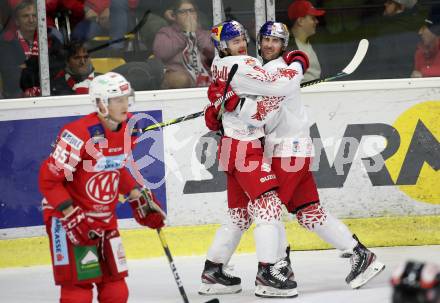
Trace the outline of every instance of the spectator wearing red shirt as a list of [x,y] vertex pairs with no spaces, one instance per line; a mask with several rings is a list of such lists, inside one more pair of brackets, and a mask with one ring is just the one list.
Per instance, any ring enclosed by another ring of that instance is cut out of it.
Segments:
[[418,32],[421,39],[421,42],[418,47],[415,54],[414,63],[414,69],[411,75],[413,77],[440,77],[440,22],[434,20],[434,18],[424,19],[424,24],[420,28]]
[[[65,39],[56,27],[55,23],[55,19],[57,12],[64,10],[69,12],[70,19],[70,23],[72,27],[80,20],[84,18],[84,7],[83,0],[46,0],[46,18],[48,30],[52,36],[57,38],[61,42]],[[7,31],[5,35],[7,38],[13,36],[17,28],[16,24],[13,22],[9,22],[7,26]],[[21,3],[26,1],[20,0],[7,0],[10,9],[15,10]]]
[[78,40],[85,41],[89,40],[98,35],[109,33],[108,32],[110,25],[110,0],[84,0],[84,6],[85,18],[80,22],[76,25],[72,32],[71,36],[72,40]]
[[[24,0],[14,8],[13,19],[16,26],[16,31],[8,31],[4,33],[0,39],[0,74],[3,81],[4,95],[7,98],[15,98],[25,96],[37,96],[40,94],[39,87],[38,59],[39,53],[39,48],[37,36],[37,20],[36,7],[34,1],[30,0]],[[48,41],[50,61],[50,69],[58,69],[58,60],[60,45],[58,40],[50,33],[48,35]]]

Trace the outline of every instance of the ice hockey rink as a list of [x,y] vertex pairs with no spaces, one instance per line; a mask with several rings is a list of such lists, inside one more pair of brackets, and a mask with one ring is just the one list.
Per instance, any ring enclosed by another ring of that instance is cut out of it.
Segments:
[[[254,254],[247,254],[235,255],[231,262],[234,266],[234,273],[239,275],[242,279],[243,290],[240,294],[216,296],[222,302],[235,303],[266,302],[331,303],[369,303],[373,302],[377,303],[390,302],[391,290],[389,282],[392,271],[401,263],[411,259],[428,262],[440,263],[440,246],[429,246],[393,247],[374,248],[379,260],[385,263],[387,267],[382,273],[359,290],[352,290],[345,284],[344,279],[349,270],[348,260],[338,258],[338,251],[334,250],[304,251],[293,251],[291,257],[296,278],[298,284],[299,296],[291,299],[263,299],[255,297],[253,293],[254,288],[253,284],[256,272],[256,258]],[[128,281],[130,292],[129,302],[134,303],[146,302],[167,303],[174,303],[183,302],[178,291],[166,258],[161,258],[129,261],[130,275]],[[47,266],[36,266],[25,268],[9,268],[0,270],[0,284],[1,302],[10,303],[58,302],[58,289],[53,284],[51,268]],[[204,261],[204,256],[174,258],[176,265],[189,298],[190,302],[204,302],[214,297],[208,296],[201,296],[197,294],[200,279],[200,275]]]

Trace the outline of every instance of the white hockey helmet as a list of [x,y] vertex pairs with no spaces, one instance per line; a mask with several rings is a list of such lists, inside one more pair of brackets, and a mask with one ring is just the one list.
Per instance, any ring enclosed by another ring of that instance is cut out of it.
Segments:
[[[113,72],[108,72],[108,73],[95,77],[92,81],[89,88],[89,93],[92,104],[96,107],[96,111],[101,114],[105,116],[108,114],[108,109],[109,99],[117,97],[125,96],[129,96],[129,107],[134,106],[134,93],[129,82],[121,75],[117,73]],[[98,105],[100,102],[104,105],[105,109],[104,113],[101,112]]]

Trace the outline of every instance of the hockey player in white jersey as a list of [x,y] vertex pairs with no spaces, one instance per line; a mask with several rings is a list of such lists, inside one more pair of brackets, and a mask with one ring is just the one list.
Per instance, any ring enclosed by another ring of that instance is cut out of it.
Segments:
[[[229,222],[220,227],[208,252],[202,276],[202,284],[199,294],[232,293],[241,291],[241,280],[224,272],[223,265],[227,263],[232,253],[238,244],[243,231],[248,229],[252,222],[256,223],[254,234],[259,265],[255,283],[256,287],[255,295],[265,297],[293,297],[297,295],[296,283],[280,271],[285,265],[277,263],[278,255],[279,229],[281,210],[281,202],[276,193],[278,185],[275,175],[264,162],[262,145],[260,140],[264,135],[264,126],[255,127],[241,120],[238,111],[228,111],[229,104],[226,104],[226,110],[221,119],[224,134],[219,142],[219,167],[226,172],[227,180]],[[250,95],[261,95],[278,106],[291,94],[298,90],[302,76],[302,61],[307,60],[299,57],[290,65],[271,73],[265,71],[258,60],[247,55],[247,33],[241,24],[235,21],[226,21],[212,28],[212,39],[219,52],[212,65],[212,74],[215,81],[226,80],[233,65],[238,63],[238,69],[231,83],[231,87],[240,98],[245,98]],[[210,109],[214,112],[206,112],[205,117],[213,124],[217,124],[217,116],[221,105],[215,102]],[[238,97],[230,102],[238,104]]]
[[[271,105],[265,103],[264,98],[257,98],[257,102],[243,102],[240,111],[240,116],[242,120],[256,127],[264,125],[266,135],[264,148],[266,157],[271,159],[272,170],[276,173],[279,184],[278,193],[280,198],[290,212],[295,214],[301,226],[311,231],[316,232],[319,237],[341,251],[341,257],[350,258],[351,270],[345,281],[353,288],[359,288],[384,269],[384,265],[376,260],[375,254],[366,248],[349,230],[343,223],[324,209],[320,203],[316,185],[309,167],[311,163],[312,151],[312,142],[309,132],[309,121],[299,93],[289,95],[278,110],[273,111],[271,116],[260,114],[268,112],[266,107]],[[261,27],[258,38],[259,46],[259,51],[265,63],[264,68],[269,72],[285,67],[296,51],[290,52],[281,57],[287,45],[288,37],[288,32],[283,23],[268,21]],[[284,258],[290,263],[289,257],[285,252],[288,245],[286,240],[284,227],[280,227],[280,238],[279,257]],[[229,95],[233,97],[233,91]]]

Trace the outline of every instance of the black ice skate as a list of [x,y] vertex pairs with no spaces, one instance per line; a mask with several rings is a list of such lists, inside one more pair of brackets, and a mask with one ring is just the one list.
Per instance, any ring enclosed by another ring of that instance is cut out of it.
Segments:
[[223,264],[219,263],[215,263],[208,260],[206,260],[204,269],[201,276],[202,284],[199,290],[199,294],[203,295],[220,294],[228,294],[237,293],[241,291],[241,280],[239,277],[235,277],[229,274],[223,270]]
[[286,256],[284,259],[285,263],[286,261],[286,266],[281,269],[281,273],[285,276],[290,280],[294,281],[294,279],[295,279],[293,270],[291,266],[290,253],[290,246],[287,246],[286,251]]
[[258,271],[255,282],[256,286],[255,295],[260,297],[275,298],[290,298],[298,296],[297,288],[297,284],[294,280],[289,280],[287,276],[281,272],[286,268],[287,262],[283,260],[273,264],[265,264],[259,263],[258,267]]
[[341,256],[346,258],[350,258],[351,270],[345,280],[352,288],[357,289],[361,287],[374,277],[380,273],[385,267],[385,265],[378,261],[376,261],[376,255],[367,248],[361,243],[359,241],[355,235],[353,237],[359,242],[352,251],[348,252],[344,252]]

